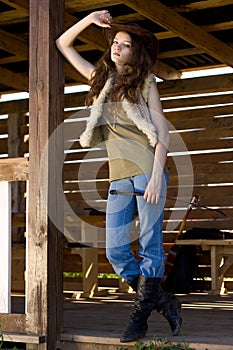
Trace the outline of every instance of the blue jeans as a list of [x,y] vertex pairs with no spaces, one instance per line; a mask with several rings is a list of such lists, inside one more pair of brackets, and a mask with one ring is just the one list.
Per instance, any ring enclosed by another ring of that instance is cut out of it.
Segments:
[[[106,215],[106,252],[108,260],[112,265],[116,273],[130,283],[140,274],[148,278],[154,277],[158,278],[162,278],[164,274],[164,263],[165,255],[163,247],[162,225],[163,221],[164,209],[168,177],[168,173],[164,173],[161,193],[161,197],[158,204],[150,204],[146,202],[142,196],[137,196],[121,194],[110,194],[109,191]],[[117,180],[111,182],[109,190],[123,190],[144,192],[151,176],[143,174],[128,178]],[[131,234],[131,226],[135,216],[137,208],[140,226],[140,230],[138,239],[139,243],[139,250],[138,255],[140,259],[136,258],[132,251],[131,246],[132,239]]]

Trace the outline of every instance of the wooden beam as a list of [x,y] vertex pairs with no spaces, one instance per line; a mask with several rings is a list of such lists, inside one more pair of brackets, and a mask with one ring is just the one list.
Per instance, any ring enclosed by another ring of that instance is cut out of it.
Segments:
[[4,24],[4,25],[8,24],[7,25],[21,22],[26,21],[28,18],[28,11],[20,10],[11,10],[9,11],[1,12],[0,15],[0,23]]
[[204,93],[231,91],[233,86],[233,74],[226,74],[228,75],[202,77],[190,79],[183,79],[179,80],[169,81],[158,83],[159,93],[160,91],[160,96],[165,97],[178,96],[182,96],[188,94],[192,95]]
[[10,101],[4,102],[0,102],[0,115],[16,113],[27,113],[29,109],[29,100],[27,99],[24,99],[20,100]]
[[[200,54],[204,52],[204,50],[200,48],[195,47],[195,48],[182,49],[178,50],[167,51],[165,52],[159,53],[159,59],[171,57],[175,57],[191,55]],[[202,26],[200,27],[208,32],[215,31],[219,31],[231,29],[233,28],[233,21],[229,21],[229,22],[216,23],[216,24]],[[167,31],[166,32],[156,33],[157,38],[161,40],[167,38],[172,38],[176,37],[175,33]]]
[[226,22],[222,22],[209,25],[202,26],[203,29],[209,32],[213,31],[217,31],[228,30],[233,28],[233,21],[228,21]]
[[160,61],[157,61],[153,69],[154,74],[161,79],[166,80],[175,80],[181,78],[182,73],[179,71]]
[[6,31],[0,29],[0,48],[6,51],[19,56],[23,59],[28,59],[29,52],[28,45],[25,41],[15,35],[13,35],[9,33]]
[[79,84],[87,84],[87,79],[78,72],[69,62],[65,62],[65,75],[70,78],[74,81],[75,81]]
[[[46,338],[44,336],[40,336],[35,334],[24,334],[14,333],[16,332],[10,333],[4,332],[3,335],[4,341],[7,342],[26,343],[30,350],[35,346],[33,345],[37,344],[41,344],[46,342]],[[36,347],[37,349],[37,346]]]
[[5,159],[0,159],[0,181],[9,181],[7,182],[14,181],[24,181],[28,180],[28,172],[29,174],[28,165],[28,159],[26,158],[7,158]]
[[211,8],[215,8],[230,5],[232,5],[232,0],[220,0],[222,1],[216,0],[207,0],[209,1],[203,0],[205,1],[195,1],[188,4],[184,4],[176,6],[172,6],[172,9],[178,12],[185,12],[202,10]]
[[168,51],[163,52],[159,53],[158,58],[160,59],[176,57],[181,57],[193,55],[203,53],[203,50],[202,50],[198,48],[187,48],[189,49],[184,49]]
[[0,64],[3,64],[1,65],[11,63],[20,62],[22,61],[22,57],[16,56],[7,56],[9,57],[0,58]]
[[16,89],[22,91],[28,91],[28,76],[22,73],[16,73],[11,71],[11,70],[1,67],[0,68],[1,83],[5,85]]
[[23,22],[27,21],[29,16],[28,7],[29,9],[29,1],[27,0],[4,0],[0,1],[4,3],[12,8],[12,10],[6,11],[0,13],[0,23],[6,25]]
[[24,314],[10,314],[0,313],[0,320],[1,328],[1,332],[7,332],[16,333],[23,334],[21,333],[26,333],[26,329],[25,325],[26,321],[26,315]]
[[137,12],[133,13],[132,13],[118,16],[114,17],[114,22],[118,23],[122,23],[137,22],[141,20],[144,20],[145,18],[144,16]]
[[105,8],[105,7],[117,5],[122,3],[122,1],[120,0],[102,0],[102,1],[97,3],[92,0],[71,0],[73,1],[66,0],[65,3],[65,8],[70,11],[72,10],[76,12],[81,11],[87,11],[95,9],[96,9],[98,5],[98,8]]
[[64,29],[64,2],[60,0],[42,0],[38,1],[30,0],[30,93],[29,110],[30,114],[29,133],[30,137],[29,148],[30,157],[29,166],[28,219],[27,244],[26,291],[27,332],[46,336],[47,344],[32,348],[40,350],[59,348],[60,337],[63,321],[62,265],[63,247],[63,218],[64,214],[63,197],[60,192],[63,157],[63,130],[62,126],[64,102],[63,103],[64,69],[62,56],[56,48],[55,41]]
[[[23,99],[21,100],[9,101],[0,103],[0,115],[6,114],[21,113],[27,113],[29,110],[29,100],[27,99]],[[85,104],[86,92],[78,92],[80,93],[76,93],[66,94],[64,96],[65,100],[65,104],[64,107],[67,108],[82,106]],[[1,127],[3,131],[5,127],[4,124],[4,120],[0,122],[0,127]]]
[[[229,21],[227,22],[223,22],[207,25],[205,25],[199,27],[208,32],[216,31],[227,30],[232,29],[233,25],[233,21]],[[169,31],[165,31],[156,33],[156,37],[160,40],[177,37],[177,35],[175,32],[168,30]]]
[[142,0],[124,0],[124,3],[145,16],[156,23],[174,32],[183,39],[187,41],[193,45],[198,47],[202,49],[206,52],[220,61],[230,66],[233,66],[233,49],[228,46],[191,22],[187,20],[176,12],[168,7],[164,5],[160,2],[156,0],[152,2],[146,2]]
[[5,3],[5,4],[15,8],[16,9],[20,9],[29,10],[29,1],[27,0],[1,0],[1,2]]

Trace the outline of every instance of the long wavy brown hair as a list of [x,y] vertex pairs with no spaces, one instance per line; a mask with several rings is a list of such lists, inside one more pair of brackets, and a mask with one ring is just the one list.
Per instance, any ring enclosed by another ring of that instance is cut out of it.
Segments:
[[155,62],[150,57],[140,36],[128,32],[132,40],[132,59],[130,63],[125,65],[123,70],[119,75],[116,70],[114,62],[111,59],[111,47],[109,46],[97,63],[97,64],[92,77],[89,82],[91,88],[86,99],[86,105],[90,106],[98,96],[106,81],[111,74],[113,77],[113,85],[109,97],[110,100],[116,102],[121,102],[124,98],[133,103],[138,103],[140,93],[142,89],[145,78],[150,73]]

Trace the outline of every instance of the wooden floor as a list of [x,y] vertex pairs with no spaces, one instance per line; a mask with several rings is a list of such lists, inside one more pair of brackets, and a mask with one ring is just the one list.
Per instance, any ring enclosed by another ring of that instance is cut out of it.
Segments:
[[[134,294],[123,294],[113,292],[103,297],[98,297],[90,299],[85,299],[65,298],[64,311],[64,332],[62,336],[62,350],[88,350],[92,349],[99,350],[110,350],[133,349],[134,343],[123,344],[119,342],[119,337],[127,322],[131,306],[132,306]],[[221,296],[211,296],[206,293],[200,293],[181,296],[179,296],[182,303],[183,329],[181,335],[177,337],[171,336],[170,330],[166,320],[155,311],[149,319],[149,329],[148,336],[143,340],[148,341],[154,338],[167,338],[173,342],[186,343],[190,346],[198,350],[233,350],[233,293]],[[19,311],[18,302],[13,304],[15,311]]]
[[[161,315],[156,312],[153,313],[149,321],[149,332],[146,340],[156,338],[168,338],[172,341],[190,343],[198,349],[209,349],[224,350],[233,349],[233,295],[229,294],[225,296],[210,296],[206,294],[191,294],[184,296],[180,296],[183,307],[182,313],[183,319],[183,327],[182,334],[177,337],[172,337],[166,320]],[[116,346],[111,349],[119,349],[123,344],[119,343],[120,334],[127,322],[134,295],[120,294],[115,293],[110,296],[101,298],[95,298],[91,300],[81,300],[65,301],[64,337],[62,338],[67,340],[71,339],[79,341],[94,342],[102,344],[99,349],[110,349],[110,344]],[[78,337],[68,338],[72,335],[78,335]],[[104,340],[108,345],[104,348]],[[79,349],[77,346],[73,349]]]

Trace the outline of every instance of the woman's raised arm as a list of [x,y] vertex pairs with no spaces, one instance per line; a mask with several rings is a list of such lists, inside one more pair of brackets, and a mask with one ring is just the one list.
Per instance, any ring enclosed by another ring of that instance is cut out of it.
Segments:
[[66,31],[56,40],[56,44],[58,48],[64,56],[74,67],[78,71],[85,77],[89,80],[94,69],[94,65],[87,60],[82,57],[73,47],[73,43],[77,36],[86,28],[93,23],[101,27],[109,27],[112,20],[111,16],[107,10],[97,11],[93,12],[85,17],[70,28]]

